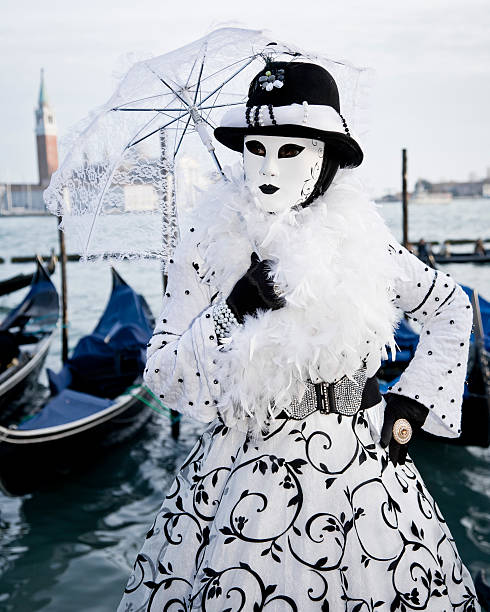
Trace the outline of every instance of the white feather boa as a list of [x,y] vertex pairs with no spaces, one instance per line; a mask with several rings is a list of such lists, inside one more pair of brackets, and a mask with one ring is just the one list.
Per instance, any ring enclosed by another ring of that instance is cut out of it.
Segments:
[[278,215],[265,214],[253,202],[241,179],[216,188],[199,208],[200,226],[207,228],[200,236],[199,251],[204,262],[205,277],[226,297],[236,282],[248,269],[252,251],[273,261],[272,275],[275,282],[286,289],[286,307],[276,311],[260,311],[256,317],[247,316],[243,325],[234,331],[231,341],[221,353],[217,364],[223,396],[219,408],[229,425],[248,415],[254,417],[252,433],[258,436],[265,420],[289,405],[293,397],[302,398],[305,380],[333,382],[345,375],[350,376],[366,361],[369,377],[374,374],[386,352],[386,345],[394,345],[393,334],[398,318],[392,302],[396,264],[387,247],[393,237],[373,204],[354,181],[350,171],[342,171],[324,196],[307,208]]

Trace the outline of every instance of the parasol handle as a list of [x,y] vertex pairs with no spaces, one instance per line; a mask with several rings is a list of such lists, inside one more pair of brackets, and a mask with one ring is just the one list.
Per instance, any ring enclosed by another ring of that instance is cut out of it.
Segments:
[[202,142],[210,154],[219,172],[226,181],[227,178],[216,155],[212,138],[207,129],[207,126],[194,105],[189,107],[189,112],[198,134]]
[[207,130],[205,123],[198,113],[196,108],[191,107],[190,111],[191,117],[202,142],[209,152],[211,152],[215,150],[211,137]]

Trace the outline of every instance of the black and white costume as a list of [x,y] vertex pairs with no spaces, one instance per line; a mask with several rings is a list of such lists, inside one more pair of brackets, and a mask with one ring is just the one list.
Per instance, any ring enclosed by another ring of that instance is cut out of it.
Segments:
[[[404,312],[423,326],[416,355],[392,393],[418,402],[429,410],[422,428],[436,435],[457,437],[460,432],[460,413],[472,315],[466,295],[448,275],[427,267],[395,241],[372,203],[368,201],[350,170],[340,170],[324,195],[317,196],[311,204],[272,215],[258,207],[240,177],[213,190],[199,208],[194,224],[186,230],[171,262],[163,309],[149,347],[145,381],[167,406],[208,424],[177,474],[134,565],[119,611],[307,611],[391,612],[399,610],[462,611],[479,610],[470,574],[462,563],[445,522],[411,459],[395,466],[379,443],[386,401],[364,392],[393,341],[393,331]],[[285,302],[280,309],[260,309],[232,327],[227,343],[217,342],[216,308],[248,270],[252,251],[273,263],[270,273]],[[319,382],[331,383],[327,402],[309,409],[305,400]]]

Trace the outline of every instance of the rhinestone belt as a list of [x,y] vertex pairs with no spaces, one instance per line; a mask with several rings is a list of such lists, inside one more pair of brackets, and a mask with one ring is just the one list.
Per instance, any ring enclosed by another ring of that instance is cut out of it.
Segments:
[[368,407],[363,405],[363,394],[367,379],[366,367],[362,366],[350,379],[346,376],[334,383],[327,383],[323,382],[315,384],[307,380],[305,393],[301,401],[293,400],[289,408],[283,411],[291,418],[300,420],[318,410],[321,414],[336,413],[351,416],[357,413],[361,408]]

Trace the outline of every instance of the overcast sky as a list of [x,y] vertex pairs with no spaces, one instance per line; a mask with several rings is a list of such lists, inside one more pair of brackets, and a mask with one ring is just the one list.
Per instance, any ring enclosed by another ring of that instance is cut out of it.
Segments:
[[54,109],[60,135],[97,105],[106,101],[115,86],[114,76],[128,53],[157,55],[183,45],[222,25],[271,29],[281,39],[338,59],[344,58],[359,66],[370,66],[375,72],[371,101],[370,135],[366,145],[366,160],[362,167],[363,176],[376,195],[399,189],[401,148],[408,148],[410,185],[420,176],[436,182],[441,179],[466,180],[471,172],[482,178],[490,167],[490,13],[488,0],[359,0],[249,0],[239,3],[232,0],[173,1],[163,0],[46,0],[0,0],[0,181],[37,182],[33,110],[37,102],[40,68],[44,67],[49,98]]

